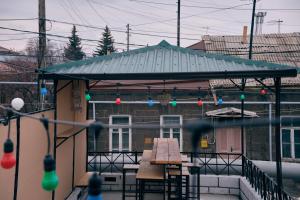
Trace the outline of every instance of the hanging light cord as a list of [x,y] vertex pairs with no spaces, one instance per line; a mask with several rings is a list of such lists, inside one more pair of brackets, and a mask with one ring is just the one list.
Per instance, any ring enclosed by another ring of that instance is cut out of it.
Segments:
[[13,114],[14,113],[10,110],[7,110],[7,117],[8,131],[8,135],[7,136],[9,140],[10,138],[11,127],[10,124],[10,120]]
[[46,117],[45,118],[43,114],[42,117],[40,120],[42,123],[46,131],[47,137],[47,144],[48,142],[47,147],[47,155],[51,154],[50,153],[50,141],[49,126],[49,121]]

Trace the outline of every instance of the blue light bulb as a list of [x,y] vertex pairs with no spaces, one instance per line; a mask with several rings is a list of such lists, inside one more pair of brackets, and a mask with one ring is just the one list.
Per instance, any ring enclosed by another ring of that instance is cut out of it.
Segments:
[[89,195],[88,194],[87,200],[102,200],[103,198],[102,199],[102,194],[100,194],[95,196]]
[[45,96],[47,93],[47,88],[46,87],[42,87],[40,91],[41,93],[41,95]]
[[151,97],[149,97],[147,102],[149,107],[152,107],[154,104],[154,102]]
[[218,100],[218,105],[222,105],[223,104],[223,100],[222,97],[219,97]]

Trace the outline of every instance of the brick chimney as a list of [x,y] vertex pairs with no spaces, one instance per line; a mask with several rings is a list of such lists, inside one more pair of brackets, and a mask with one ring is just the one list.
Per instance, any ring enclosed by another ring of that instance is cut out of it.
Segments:
[[242,44],[246,44],[247,42],[247,28],[249,27],[245,26],[243,28],[242,43]]

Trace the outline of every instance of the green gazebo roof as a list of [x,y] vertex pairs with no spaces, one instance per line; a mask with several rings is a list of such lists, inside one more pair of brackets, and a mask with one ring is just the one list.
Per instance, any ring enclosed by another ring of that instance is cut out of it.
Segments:
[[47,67],[38,72],[44,79],[86,79],[109,80],[148,80],[161,79],[165,80],[170,79],[196,79],[241,78],[259,78],[282,77],[287,77],[296,76],[297,71],[294,67],[259,61],[249,60],[231,56],[226,56],[196,51],[171,45],[164,40],[157,45],[147,47],[120,53],[114,53],[110,55],[96,57],[84,60],[71,62]]

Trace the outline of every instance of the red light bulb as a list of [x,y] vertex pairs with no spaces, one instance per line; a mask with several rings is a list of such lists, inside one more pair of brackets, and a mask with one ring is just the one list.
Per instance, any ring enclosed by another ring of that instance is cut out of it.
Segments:
[[203,101],[199,98],[198,97],[197,105],[201,107],[202,105],[203,107]]
[[260,90],[260,94],[262,95],[266,95],[267,92],[264,88]]
[[116,106],[117,105],[120,105],[121,103],[121,98],[119,97],[117,97],[115,101]]
[[7,139],[4,144],[4,152],[3,156],[1,160],[1,166],[5,169],[9,169],[15,166],[16,162],[16,160],[13,154],[13,142],[9,139]]

